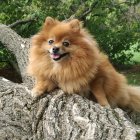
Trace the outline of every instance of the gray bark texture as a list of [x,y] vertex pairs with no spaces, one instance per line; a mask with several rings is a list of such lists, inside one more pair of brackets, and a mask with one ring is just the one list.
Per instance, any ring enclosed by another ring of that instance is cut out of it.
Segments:
[[15,54],[18,63],[19,69],[23,81],[24,82],[20,84],[12,82],[2,77],[0,79],[0,140],[136,140],[140,139],[140,114],[129,110],[125,111],[118,108],[114,109],[101,107],[100,105],[89,100],[76,94],[70,95],[65,94],[60,88],[39,98],[32,98],[30,95],[30,90],[33,84],[33,80],[26,75],[26,66],[28,62],[28,50],[30,46],[30,39],[24,39],[18,35],[11,29],[4,25],[0,24],[0,41],[11,51]]

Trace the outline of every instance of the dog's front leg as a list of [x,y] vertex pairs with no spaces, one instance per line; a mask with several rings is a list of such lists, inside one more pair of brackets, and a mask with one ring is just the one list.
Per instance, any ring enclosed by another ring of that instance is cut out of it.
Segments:
[[37,97],[45,93],[46,92],[44,91],[49,92],[56,88],[58,86],[54,85],[56,84],[51,81],[52,80],[47,79],[43,79],[37,78],[36,81],[36,83],[34,87],[31,92],[31,94],[33,97]]
[[90,87],[91,85],[91,89],[92,93],[96,98],[99,104],[103,106],[109,106],[109,105],[105,92],[103,88],[103,80],[102,79],[98,79],[93,81],[92,80]]

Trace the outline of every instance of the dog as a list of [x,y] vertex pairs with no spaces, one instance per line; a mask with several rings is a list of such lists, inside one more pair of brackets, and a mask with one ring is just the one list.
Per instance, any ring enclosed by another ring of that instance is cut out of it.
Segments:
[[83,27],[81,22],[77,19],[74,19],[70,21],[61,21],[54,19],[50,17],[47,17],[43,26],[41,30],[37,34],[32,37],[32,43],[31,47],[29,51],[29,62],[27,70],[29,75],[33,76],[36,80],[35,86],[32,91],[32,96],[36,97],[41,95],[45,93],[45,90],[49,92],[58,87],[62,89],[65,93],[70,94],[77,93],[77,94],[89,92],[90,91],[95,97],[100,105],[105,106],[109,106],[114,107],[118,106],[123,107],[129,107],[136,111],[140,112],[140,88],[133,86],[127,84],[127,81],[124,75],[117,72],[110,62],[108,58],[105,54],[100,51],[98,44],[92,35]]

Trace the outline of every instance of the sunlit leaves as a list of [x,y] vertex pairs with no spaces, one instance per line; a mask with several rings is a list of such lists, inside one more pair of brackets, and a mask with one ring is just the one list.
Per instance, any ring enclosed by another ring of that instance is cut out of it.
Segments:
[[140,47],[140,15],[139,0],[56,0],[6,0],[0,2],[0,22],[6,24],[10,24],[18,20],[31,18],[35,18],[35,22],[30,23],[22,25],[19,25],[15,28],[16,32],[24,37],[29,37],[36,33],[40,28],[46,17],[47,16],[51,16],[58,19],[63,20],[68,18],[72,15],[76,15],[78,17],[83,16],[84,13],[89,10],[90,11],[85,17],[81,18],[84,22],[86,27],[89,29],[92,34],[94,34],[102,50],[109,55],[110,59],[115,63],[127,63],[131,60],[132,54],[131,52],[126,54],[125,51],[130,50],[132,45],[138,43],[137,48],[136,46],[135,51],[138,51]]

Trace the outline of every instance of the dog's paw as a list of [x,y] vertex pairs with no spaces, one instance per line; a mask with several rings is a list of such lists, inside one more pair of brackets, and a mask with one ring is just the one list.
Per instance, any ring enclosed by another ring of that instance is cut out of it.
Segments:
[[35,89],[32,89],[31,92],[31,96],[35,98],[40,96],[45,92],[41,91]]
[[108,104],[109,105],[105,105],[104,108],[109,109],[112,107]]

